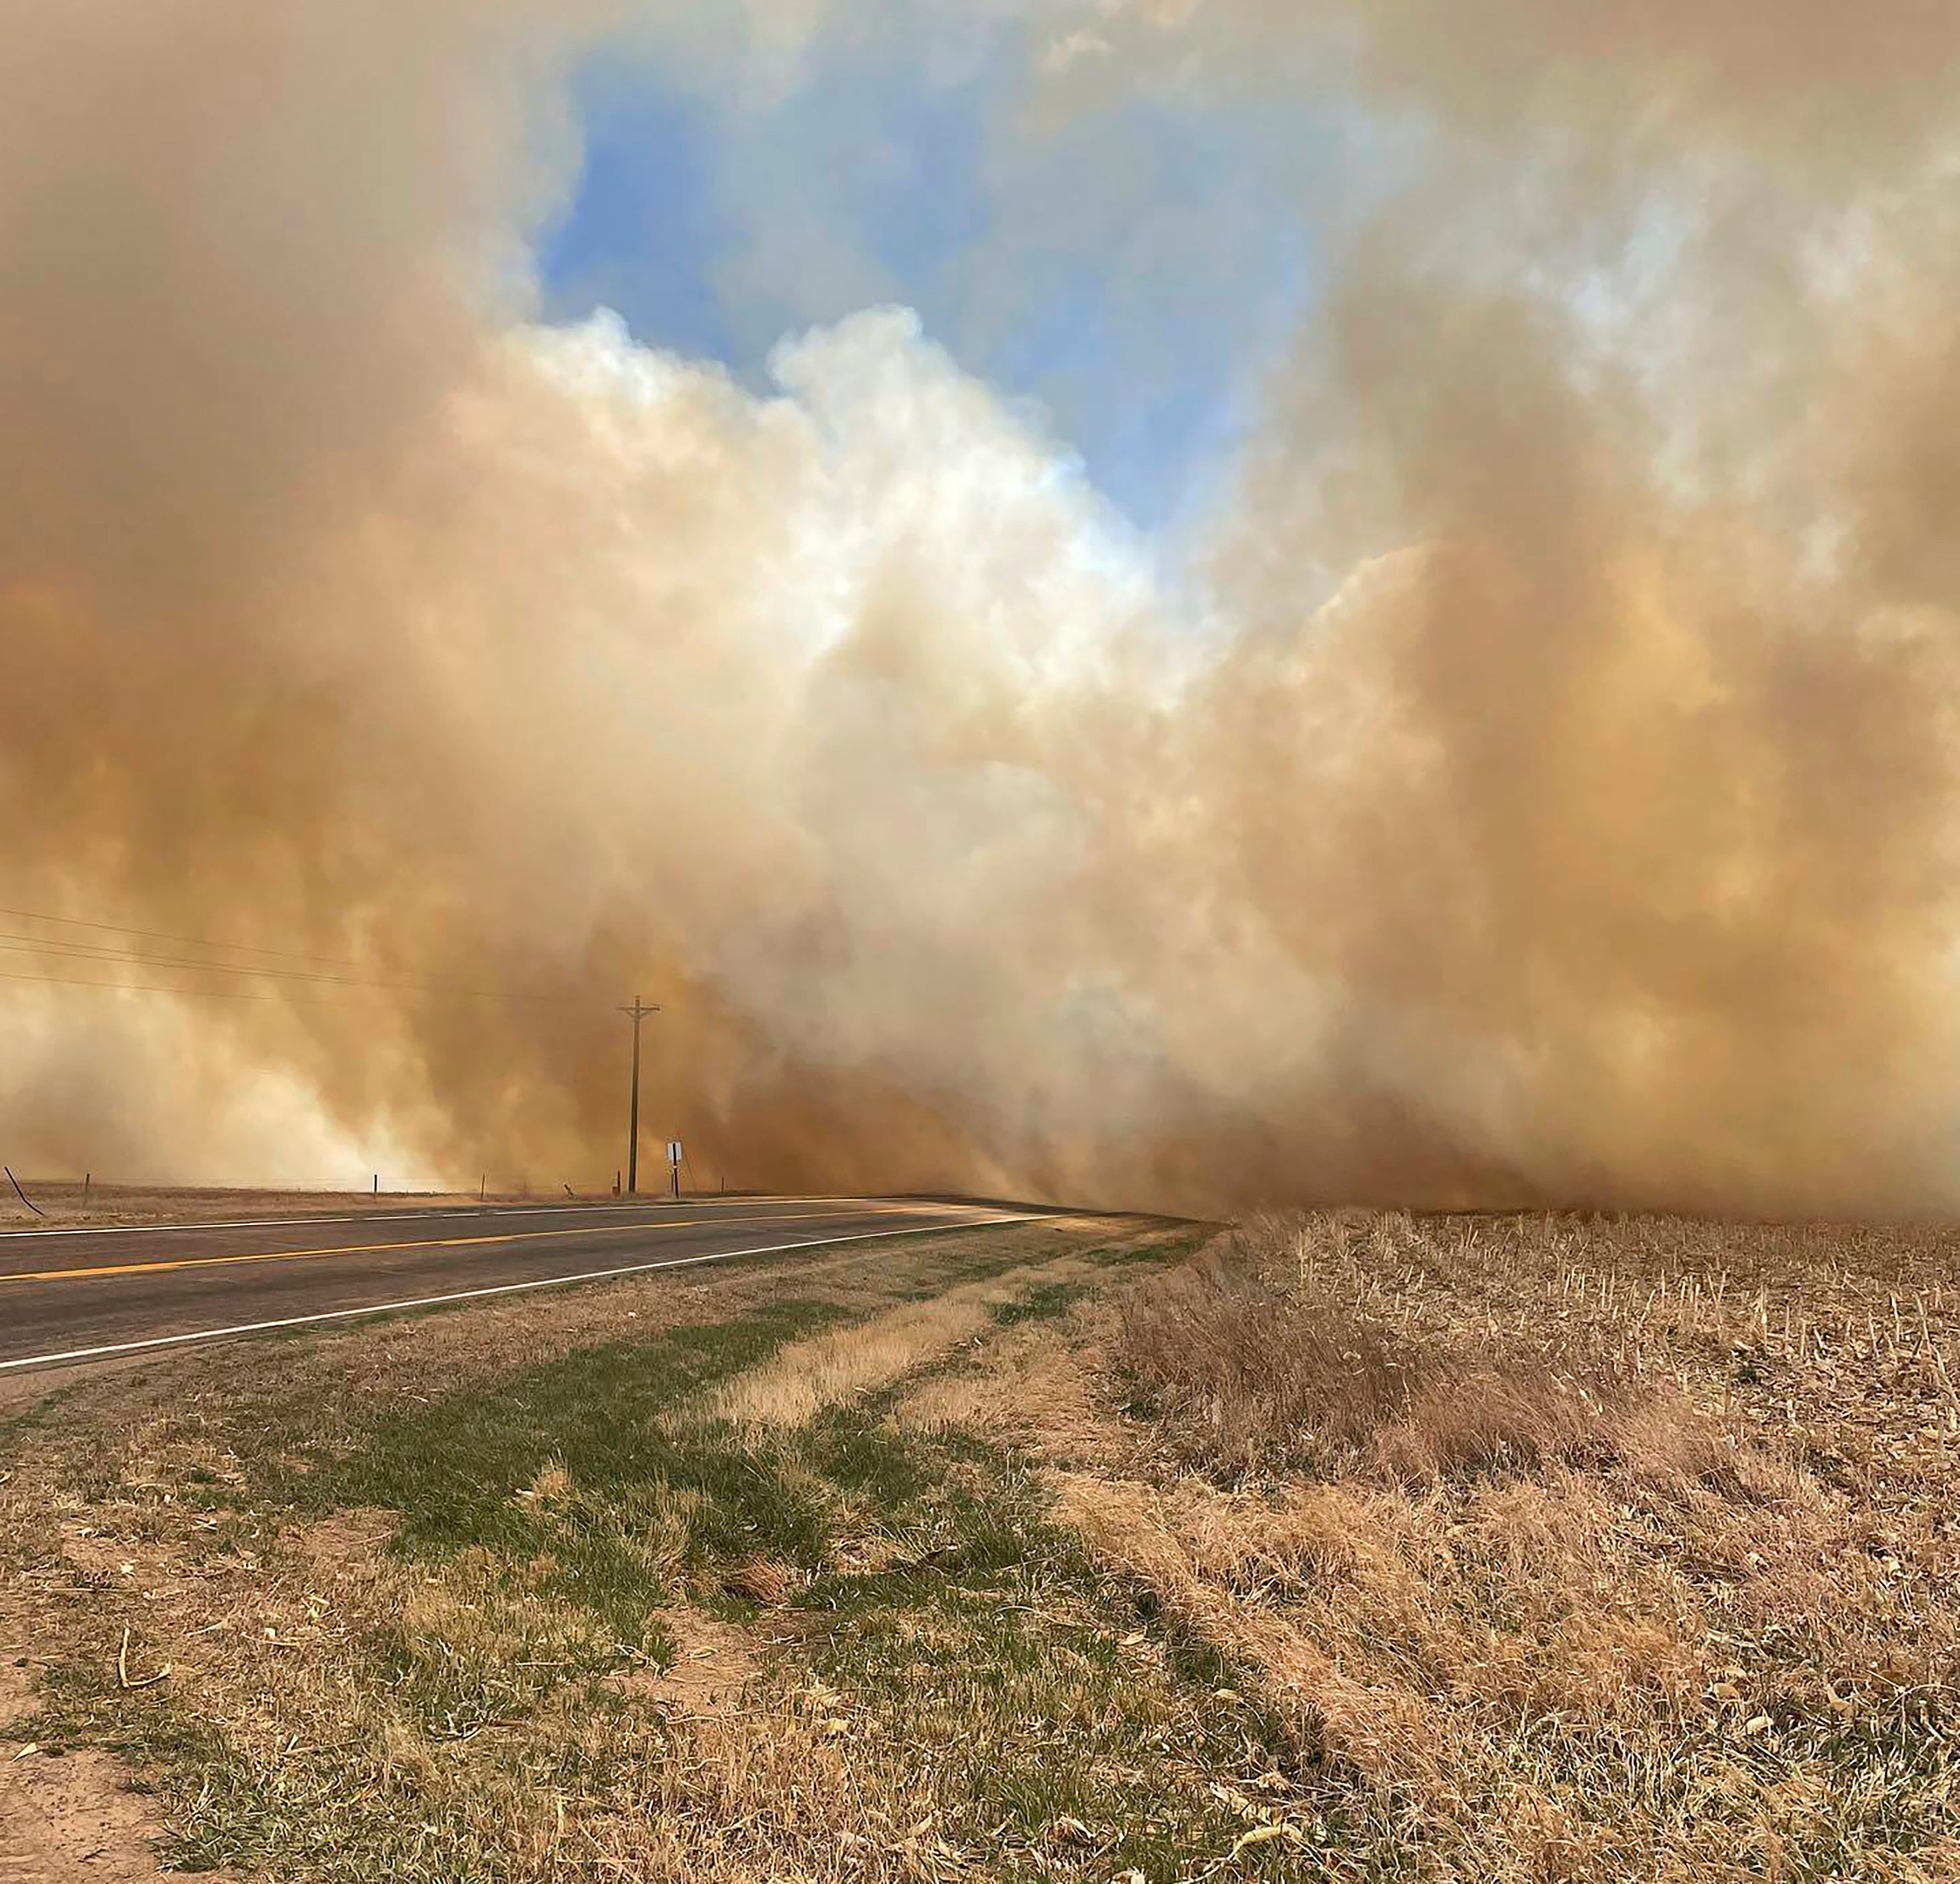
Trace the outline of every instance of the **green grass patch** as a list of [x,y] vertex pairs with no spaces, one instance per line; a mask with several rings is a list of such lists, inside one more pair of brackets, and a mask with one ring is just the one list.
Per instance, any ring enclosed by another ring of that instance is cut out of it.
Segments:
[[994,1310],[993,1319],[998,1326],[1012,1326],[1023,1322],[1057,1319],[1093,1291],[1087,1285],[1077,1283],[1055,1282],[1042,1284],[1010,1303],[1001,1305]]
[[[1226,1855],[1249,1822],[1212,1788],[1220,1777],[1297,1793],[1295,1748],[1282,1722],[1258,1704],[1224,1659],[1155,1619],[1144,1593],[1100,1574],[1074,1533],[1052,1524],[1038,1477],[1026,1462],[966,1434],[905,1437],[859,1411],[835,1414],[819,1444],[858,1465],[855,1481],[886,1494],[876,1516],[899,1552],[884,1569],[819,1574],[798,1603],[822,1622],[810,1639],[817,1672],[865,1717],[870,1733],[908,1768],[907,1787],[937,1808],[956,1844],[996,1854],[1003,1876],[1052,1876],[1059,1861],[1108,1876],[1134,1868],[1153,1883],[1182,1876],[1196,1854]],[[1278,1841],[1242,1851],[1236,1876],[1297,1876],[1297,1849]]]

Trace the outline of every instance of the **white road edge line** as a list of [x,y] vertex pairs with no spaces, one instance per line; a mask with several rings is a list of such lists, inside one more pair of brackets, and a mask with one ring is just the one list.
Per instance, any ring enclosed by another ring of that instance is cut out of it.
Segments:
[[0,1373],[49,1366],[335,1321],[706,1264],[749,1256],[849,1243],[931,1233],[956,1233],[964,1230],[1055,1219],[1068,1212],[1042,1212],[994,1217],[974,1223],[936,1224],[896,1230],[883,1230],[698,1255],[353,1308],[0,1361]]
[[[413,1210],[396,1213],[355,1212],[344,1215],[309,1217],[285,1216],[260,1220],[232,1220],[94,1227],[82,1225],[43,1229],[0,1231],[0,1241],[78,1236],[104,1236],[179,1233],[250,1228],[313,1226],[345,1223],[425,1221],[485,1217],[514,1217],[536,1214],[612,1214],[634,1211],[657,1211],[675,1208],[670,1201],[635,1204],[569,1203],[565,1205],[478,1206],[465,1208]],[[843,1208],[908,1208],[902,1199],[775,1196],[743,1198],[718,1196],[712,1198],[683,1199],[682,1208],[736,1207],[746,1204],[835,1203]]]

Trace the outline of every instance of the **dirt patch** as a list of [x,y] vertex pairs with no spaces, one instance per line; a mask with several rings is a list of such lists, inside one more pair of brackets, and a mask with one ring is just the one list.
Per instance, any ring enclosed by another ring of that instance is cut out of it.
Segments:
[[761,1672],[760,1645],[750,1631],[737,1625],[718,1620],[683,1604],[663,1613],[662,1618],[675,1640],[677,1655],[672,1666],[663,1672],[643,1669],[612,1677],[612,1685],[637,1698],[692,1719],[726,1719],[740,1712],[744,1690]]
[[300,1536],[301,1548],[310,1564],[330,1586],[342,1577],[369,1574],[397,1527],[399,1513],[378,1507],[354,1507],[339,1512],[307,1526]]
[[24,1649],[6,1647],[0,1665],[0,1730],[11,1727],[33,1711],[30,1657]]
[[[99,1880],[100,1884],[148,1884],[167,1876],[158,1863],[153,1844],[163,1830],[151,1800],[131,1790],[120,1763],[105,1753],[81,1749],[54,1755],[18,1740],[0,1740],[0,1884],[73,1884],[78,1879]],[[32,1712],[30,1671],[11,1656],[0,1668],[0,1720],[17,1722]]]

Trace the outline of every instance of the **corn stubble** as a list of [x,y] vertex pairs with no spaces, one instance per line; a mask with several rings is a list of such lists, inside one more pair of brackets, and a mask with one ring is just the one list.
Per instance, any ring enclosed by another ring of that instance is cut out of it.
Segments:
[[1128,1479],[1068,1475],[1062,1501],[1104,1558],[1148,1581],[1175,1613],[1258,1670],[1325,1774],[1312,1835],[1336,1873],[1522,1878],[1952,1877],[1960,1862],[1951,1771],[1960,1589],[1953,1464],[1960,1442],[1948,1233],[1725,1226],[1662,1219],[1430,1218],[1338,1213],[1255,1220],[1131,1297],[1112,1342],[1115,1388],[1155,1431],[1155,1469]]

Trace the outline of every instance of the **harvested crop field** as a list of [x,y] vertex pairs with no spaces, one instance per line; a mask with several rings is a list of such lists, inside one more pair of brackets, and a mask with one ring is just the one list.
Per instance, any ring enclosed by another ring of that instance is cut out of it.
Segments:
[[1960,1610],[1958,1236],[1941,1230],[1748,1227],[1666,1220],[1342,1214],[1262,1219],[1227,1231],[1093,1218],[975,1230],[685,1281],[665,1277],[82,1379],[14,1421],[0,1462],[0,1644],[13,1676],[0,1852],[60,1876],[36,1801],[59,1768],[68,1837],[100,1821],[102,1876],[138,1876],[151,1860],[244,1879],[608,1879],[1950,1878],[1960,1866],[1952,1765]]

